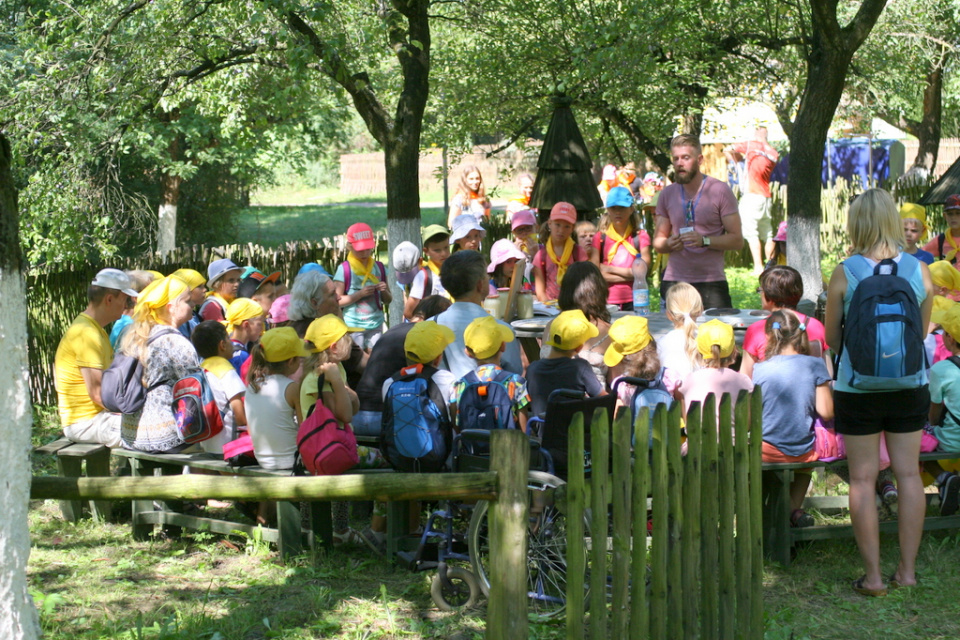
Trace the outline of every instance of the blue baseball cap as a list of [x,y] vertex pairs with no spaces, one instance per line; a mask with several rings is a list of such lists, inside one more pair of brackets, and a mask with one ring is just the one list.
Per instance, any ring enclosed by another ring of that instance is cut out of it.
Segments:
[[208,267],[208,285],[213,286],[216,281],[225,275],[228,271],[242,271],[241,267],[237,266],[231,259],[220,259],[212,262]]
[[630,207],[634,205],[634,199],[630,191],[626,187],[618,186],[613,188],[608,192],[605,205],[607,207]]
[[306,272],[311,271],[318,271],[323,274],[329,276],[327,277],[332,277],[330,273],[320,265],[315,262],[310,262],[303,265],[298,271],[297,275],[300,275]]

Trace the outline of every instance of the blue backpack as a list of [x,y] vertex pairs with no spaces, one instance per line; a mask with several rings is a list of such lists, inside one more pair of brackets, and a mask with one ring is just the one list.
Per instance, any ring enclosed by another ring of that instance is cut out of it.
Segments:
[[513,374],[502,370],[491,381],[482,382],[473,370],[462,379],[467,385],[459,399],[457,420],[461,430],[466,429],[476,429],[491,430],[504,428],[517,429],[510,393],[503,383],[508,383]]
[[[650,429],[648,433],[648,448],[653,446],[653,437],[652,420],[656,407],[661,404],[665,404],[668,410],[674,402],[672,395],[668,392],[663,380],[665,368],[661,367],[656,376],[651,380],[646,380],[641,378],[625,376],[618,379],[614,386],[613,393],[617,394],[616,387],[623,383],[635,386],[636,390],[630,404],[632,424],[635,425],[641,411],[647,411],[651,419]],[[634,434],[632,444],[636,446]]]
[[844,319],[841,357],[846,356],[850,365],[850,387],[871,391],[889,391],[919,388],[926,380],[926,357],[923,345],[924,331],[919,304],[909,281],[919,268],[919,262],[912,256],[903,253],[899,264],[890,259],[883,260],[873,268],[864,256],[856,255],[843,262],[847,278],[857,283]]
[[399,471],[414,472],[435,472],[443,469],[450,450],[452,428],[446,401],[431,377],[438,370],[425,364],[403,368],[391,378],[392,382],[385,397],[380,440],[381,452],[390,464]]

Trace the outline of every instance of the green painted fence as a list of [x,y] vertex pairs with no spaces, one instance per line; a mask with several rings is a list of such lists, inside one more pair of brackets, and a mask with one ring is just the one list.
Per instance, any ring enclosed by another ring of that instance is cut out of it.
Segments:
[[[734,412],[729,394],[722,396],[718,411],[712,394],[701,407],[694,403],[686,419],[688,452],[681,456],[681,406],[659,407],[651,421],[645,414],[637,421],[635,441],[645,443],[652,428],[653,449],[632,455],[630,418],[624,411],[610,426],[608,415],[599,409],[592,422],[590,438],[592,455],[591,478],[585,480],[582,459],[584,434],[582,414],[575,417],[569,429],[570,469],[566,492],[568,537],[567,596],[567,636],[570,640],[620,638],[759,638],[763,636],[761,506],[761,392],[739,394]],[[584,555],[579,540],[585,540],[590,552]]]

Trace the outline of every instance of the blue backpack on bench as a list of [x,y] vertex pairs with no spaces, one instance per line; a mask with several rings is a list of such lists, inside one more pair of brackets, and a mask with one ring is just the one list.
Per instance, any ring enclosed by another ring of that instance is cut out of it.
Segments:
[[[668,410],[675,401],[663,382],[665,368],[661,367],[655,377],[650,380],[634,377],[625,376],[618,379],[615,383],[612,394],[617,396],[617,387],[621,384],[629,384],[635,386],[636,390],[630,403],[631,417],[631,425],[635,426],[637,420],[642,411],[647,411],[651,419],[647,446],[652,448],[653,438],[652,419],[657,406],[663,403]],[[636,446],[635,433],[632,439],[632,445]]]

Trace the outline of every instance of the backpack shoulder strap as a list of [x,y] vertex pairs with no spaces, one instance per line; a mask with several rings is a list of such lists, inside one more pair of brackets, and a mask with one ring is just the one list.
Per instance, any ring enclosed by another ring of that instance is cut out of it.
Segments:
[[606,264],[606,252],[605,248],[607,237],[604,232],[600,232],[600,236],[599,249],[600,256],[599,256],[601,264]]
[[464,377],[464,379],[467,383],[469,385],[481,384],[482,382],[477,375],[475,371],[471,370]]
[[433,294],[433,285],[432,272],[430,268],[426,266],[422,268],[424,274],[424,278],[423,299]]
[[943,259],[944,257],[943,249],[945,241],[945,233],[941,233],[937,235],[938,247],[938,256],[937,254],[938,259]]
[[444,421],[450,424],[450,417],[447,399],[444,398],[438,386],[432,379],[433,375],[439,370],[431,366],[423,365],[421,371],[415,375],[426,380],[428,395],[441,412]]
[[344,284],[344,293],[345,295],[350,293],[352,282],[352,271],[348,261],[341,262],[341,267],[343,272]]

